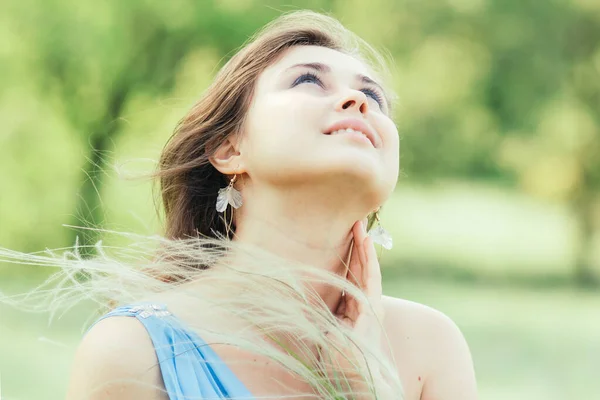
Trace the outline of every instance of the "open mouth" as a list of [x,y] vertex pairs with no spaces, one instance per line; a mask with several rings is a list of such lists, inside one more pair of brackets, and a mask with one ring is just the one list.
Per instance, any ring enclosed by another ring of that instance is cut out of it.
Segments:
[[346,128],[344,129],[339,129],[325,134],[330,135],[351,135],[360,138],[366,142],[370,143],[373,147],[374,145],[372,141],[367,134],[358,130],[357,130],[350,128]]

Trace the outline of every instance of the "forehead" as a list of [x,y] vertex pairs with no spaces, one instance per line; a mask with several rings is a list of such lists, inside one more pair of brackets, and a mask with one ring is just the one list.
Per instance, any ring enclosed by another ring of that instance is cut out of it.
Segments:
[[294,65],[306,63],[323,63],[330,67],[333,74],[347,74],[351,76],[359,74],[374,78],[373,74],[363,62],[352,56],[333,49],[327,48],[321,46],[305,45],[295,46],[288,49],[281,55],[277,61],[264,70],[261,78],[268,80],[269,77],[274,77]]

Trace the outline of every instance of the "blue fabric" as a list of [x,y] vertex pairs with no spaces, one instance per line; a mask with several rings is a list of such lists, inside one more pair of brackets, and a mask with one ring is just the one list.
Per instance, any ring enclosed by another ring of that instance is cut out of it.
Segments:
[[151,339],[155,349],[164,383],[170,400],[213,399],[233,398],[238,399],[253,399],[252,395],[244,385],[234,374],[211,347],[197,334],[169,312],[164,304],[146,303],[139,303],[118,307],[100,318],[96,322],[111,316],[128,316],[137,318],[145,327]]

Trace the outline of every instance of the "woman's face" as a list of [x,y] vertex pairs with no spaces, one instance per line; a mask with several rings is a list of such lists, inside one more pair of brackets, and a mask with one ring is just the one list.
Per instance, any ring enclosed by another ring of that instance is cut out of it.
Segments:
[[[396,126],[387,114],[388,108],[384,94],[373,76],[362,62],[353,57],[331,49],[317,46],[294,46],[287,50],[277,61],[262,72],[256,85],[254,95],[245,123],[240,150],[245,169],[255,186],[263,184],[288,187],[292,185],[323,181],[339,182],[342,178],[354,183],[384,201],[395,187],[399,171],[399,140]],[[356,132],[348,132],[346,128],[353,128]]]

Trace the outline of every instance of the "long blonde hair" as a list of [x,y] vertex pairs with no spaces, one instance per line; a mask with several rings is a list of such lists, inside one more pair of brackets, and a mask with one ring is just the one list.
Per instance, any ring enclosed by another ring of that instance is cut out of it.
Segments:
[[[29,305],[53,312],[67,309],[83,298],[92,299],[105,311],[113,305],[132,303],[184,287],[188,283],[202,280],[206,287],[231,286],[247,288],[233,296],[220,296],[218,304],[211,300],[210,291],[200,292],[179,291],[191,311],[211,303],[213,312],[243,317],[267,336],[274,328],[300,343],[317,344],[323,353],[332,354],[340,351],[340,345],[356,348],[363,357],[378,361],[377,369],[356,364],[374,396],[377,390],[376,381],[386,382],[401,399],[401,386],[395,364],[381,349],[363,341],[336,322],[335,318],[305,283],[325,283],[343,290],[368,306],[368,301],[361,290],[340,277],[313,266],[299,264],[234,240],[235,226],[231,230],[215,209],[217,191],[229,182],[209,161],[215,150],[231,135],[240,135],[256,82],[261,72],[290,47],[304,45],[322,46],[352,55],[367,64],[382,79],[387,73],[384,57],[332,17],[308,11],[296,11],[281,16],[263,28],[225,64],[203,96],[179,123],[161,155],[157,171],[153,174],[159,181],[165,216],[164,236],[146,236],[98,229],[101,233],[121,235],[131,240],[131,245],[117,248],[96,244],[97,256],[88,260],[80,256],[77,244],[67,251],[26,254],[0,248],[0,261],[31,265],[59,267],[59,271],[41,286],[19,297],[0,296],[3,302],[19,306]],[[320,398],[334,399],[354,396],[343,383],[346,371],[341,371],[336,382],[324,378],[315,366],[318,362],[307,352],[292,354],[271,341],[239,333],[222,338],[226,342],[271,358],[310,384]],[[201,336],[206,327],[192,326]],[[323,332],[334,332],[335,342]],[[232,254],[236,254],[235,263],[228,262]]]

